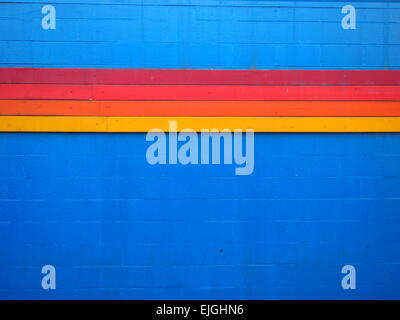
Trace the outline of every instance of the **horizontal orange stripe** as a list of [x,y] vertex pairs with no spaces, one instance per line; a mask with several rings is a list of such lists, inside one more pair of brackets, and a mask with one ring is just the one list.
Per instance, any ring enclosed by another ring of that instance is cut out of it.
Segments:
[[38,115],[93,116],[322,116],[387,116],[400,116],[400,102],[339,101],[222,101],[82,101],[40,100],[0,100],[0,115]]
[[202,85],[198,86],[188,85],[60,85],[38,84],[0,84],[0,99],[23,99],[46,100],[116,100],[120,101],[131,100],[197,100],[240,101],[311,100],[349,100],[400,101],[400,87],[396,86],[256,86]]

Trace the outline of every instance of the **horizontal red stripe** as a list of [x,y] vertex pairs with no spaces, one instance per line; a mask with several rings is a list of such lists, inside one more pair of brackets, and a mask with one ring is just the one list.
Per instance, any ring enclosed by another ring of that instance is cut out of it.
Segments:
[[199,86],[177,85],[57,85],[35,84],[0,84],[0,99],[67,100],[188,100],[235,100],[240,101],[247,100],[251,101],[262,100],[375,100],[400,101],[400,92],[399,87],[393,86],[225,86]]
[[357,101],[353,102],[343,101],[229,101],[93,101],[29,100],[0,100],[0,115],[67,116],[190,116],[291,116],[314,116],[339,117],[344,116],[360,117],[400,116],[400,102],[373,102]]
[[160,84],[221,85],[400,85],[400,70],[197,70],[165,69],[73,69],[39,68],[0,68],[0,83],[32,83],[55,84]]

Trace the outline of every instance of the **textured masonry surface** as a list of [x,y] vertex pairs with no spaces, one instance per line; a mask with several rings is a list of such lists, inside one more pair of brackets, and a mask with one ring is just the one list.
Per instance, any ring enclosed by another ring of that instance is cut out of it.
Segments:
[[55,30],[42,30],[41,25],[43,3],[38,4],[33,1],[0,3],[0,61],[3,66],[123,68],[252,69],[399,69],[400,41],[400,4],[396,1],[378,2],[352,1],[356,11],[357,29],[345,31],[340,24],[344,16],[340,9],[349,2],[329,1],[169,1],[95,1],[83,2],[53,1],[52,5],[56,8],[57,26]]
[[[224,165],[204,166],[150,166],[143,155],[147,145],[144,134],[4,134],[0,134],[0,237],[1,241],[0,294],[2,298],[343,298],[399,298],[400,262],[399,204],[400,200],[400,140],[398,134],[256,134],[255,172],[250,176],[233,176],[233,167]],[[51,264],[57,268],[57,290],[41,290],[41,266]],[[340,284],[342,277],[341,266],[352,263],[357,269],[357,290],[343,290]]]
[[[252,176],[233,176],[233,166],[149,166],[145,157],[146,143],[144,134],[0,133],[0,298],[77,298],[203,299],[328,298],[359,299],[365,298],[400,299],[400,134],[256,134],[255,139],[255,170]],[[341,7],[348,3],[333,1],[144,1],[51,1],[57,11],[57,30],[41,30],[41,4],[27,0],[0,2],[0,67],[246,69],[400,69],[400,6],[398,2],[351,1],[357,11],[357,30],[341,29]],[[57,272],[57,290],[41,290],[41,267],[47,264],[55,265]],[[349,263],[357,268],[357,290],[341,289],[341,267]]]

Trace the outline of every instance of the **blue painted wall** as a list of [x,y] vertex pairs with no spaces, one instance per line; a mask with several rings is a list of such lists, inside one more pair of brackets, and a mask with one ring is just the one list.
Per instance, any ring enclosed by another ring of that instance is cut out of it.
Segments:
[[46,3],[7,1],[0,1],[0,66],[62,67],[95,68],[124,68],[263,69],[400,69],[400,3],[396,1],[376,2],[350,2],[356,7],[357,30],[344,30],[341,26],[342,17],[341,8],[349,2],[329,1],[218,1],[209,0],[187,1],[137,1],[77,1],[57,0],[51,2],[57,10],[57,30],[45,30],[41,29],[41,9]]
[[[226,298],[302,298],[395,298],[400,299],[400,164],[400,136],[396,134],[256,134],[255,139],[255,170],[252,176],[233,176],[233,166],[219,165],[198,166],[148,165],[144,153],[150,142],[145,142],[145,134],[46,134],[2,133],[0,137],[0,298]],[[41,290],[41,266],[53,264],[57,270],[57,290]],[[357,269],[357,290],[341,289],[341,267],[352,263]]]
[[[143,134],[4,134],[0,135],[0,298],[158,298],[258,298],[400,298],[400,140],[398,134],[256,134],[255,139],[255,172],[250,176],[234,176],[232,166],[149,166],[144,157],[148,145]],[[245,69],[400,69],[400,6],[398,2],[353,2],[357,10],[357,30],[341,30],[341,7],[348,3],[333,1],[129,1],[52,1],[57,10],[57,30],[41,30],[41,4],[29,0],[0,2],[0,66],[49,67]],[[41,290],[41,266],[52,263],[57,269],[57,290]],[[341,290],[341,266],[352,263],[357,269],[357,290]]]

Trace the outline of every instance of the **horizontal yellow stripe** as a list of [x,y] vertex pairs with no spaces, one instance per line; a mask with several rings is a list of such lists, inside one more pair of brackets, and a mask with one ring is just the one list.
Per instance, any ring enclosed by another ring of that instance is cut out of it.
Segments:
[[145,132],[156,128],[165,131],[169,131],[169,121],[177,121],[178,131],[188,128],[198,131],[202,129],[252,129],[256,132],[400,132],[400,117],[94,117],[72,116],[0,116],[0,131],[5,132]]

